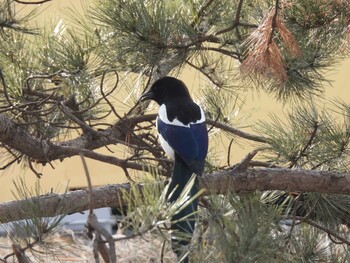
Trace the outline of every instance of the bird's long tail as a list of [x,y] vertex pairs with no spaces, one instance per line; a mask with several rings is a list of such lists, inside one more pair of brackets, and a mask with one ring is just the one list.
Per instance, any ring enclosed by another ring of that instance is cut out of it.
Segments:
[[[198,198],[195,198],[189,205],[182,209],[179,213],[175,214],[172,218],[172,222],[171,229],[173,230],[172,239],[172,249],[177,255],[179,260],[183,252],[184,247],[190,244],[192,235],[194,231],[195,227],[195,214],[193,214],[197,211],[198,203]],[[170,202],[173,202],[177,200],[181,194],[181,193],[191,178],[193,171],[180,159],[176,159],[171,182],[168,190],[168,194],[173,192],[169,199]],[[190,191],[190,198],[197,194],[198,190],[198,181],[197,176],[193,185]],[[186,256],[182,262],[187,263],[189,259]]]

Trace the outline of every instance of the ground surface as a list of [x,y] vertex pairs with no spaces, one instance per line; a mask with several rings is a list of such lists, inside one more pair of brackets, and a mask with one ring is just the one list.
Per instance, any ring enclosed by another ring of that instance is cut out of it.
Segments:
[[[87,262],[85,263],[95,262],[93,255],[91,241],[79,236],[71,234],[63,235],[56,235],[49,239],[52,245],[51,254],[34,253],[36,254],[28,253],[27,254],[32,262],[54,263],[59,262],[67,263],[72,262]],[[150,236],[146,236],[142,237],[137,237],[130,240],[124,240],[115,242],[116,247],[117,263],[156,263],[161,262],[161,258],[162,242]],[[12,244],[10,239],[3,237],[0,240],[0,258],[2,259],[8,254],[12,253]],[[174,255],[168,247],[164,253],[163,260],[164,263],[172,263],[176,262]],[[13,258],[9,258],[7,262],[17,262],[17,260],[14,261]],[[104,262],[103,261],[100,257],[100,262]]]

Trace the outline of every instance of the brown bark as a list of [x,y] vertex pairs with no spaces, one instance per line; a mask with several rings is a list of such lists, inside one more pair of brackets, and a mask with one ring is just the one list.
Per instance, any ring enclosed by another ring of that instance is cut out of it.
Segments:
[[[271,190],[303,191],[308,192],[315,192],[331,194],[350,194],[350,174],[341,174],[333,172],[297,170],[273,168],[263,168],[259,169],[248,169],[244,171],[230,170],[217,172],[212,174],[206,175],[200,178],[200,187],[208,190],[204,194],[208,195],[212,193],[219,194],[224,194],[230,191],[238,193],[248,193],[256,191]],[[28,218],[23,207],[28,206],[28,202],[37,202],[40,206],[40,216],[54,216],[62,213],[83,211],[88,209],[88,192],[84,190],[79,190],[62,194],[50,194],[33,198],[28,200],[24,200],[12,201],[0,204],[0,222],[3,223]],[[92,200],[91,205],[94,208],[107,207],[117,207],[123,205],[124,201],[121,195],[123,190],[130,191],[130,184],[126,184],[110,185],[94,188],[92,192]],[[142,189],[142,183],[138,186]],[[60,207],[64,209],[57,209]]]
[[45,163],[54,160],[62,159],[76,155],[79,155],[79,150],[92,150],[111,144],[117,143],[118,140],[125,140],[128,130],[128,126],[133,126],[140,120],[142,116],[118,121],[114,126],[102,131],[96,131],[96,133],[86,133],[81,136],[74,139],[60,142],[52,142],[48,140],[41,140],[25,131],[22,127],[9,118],[4,115],[0,114],[0,142],[26,155],[37,162]]
[[[141,164],[134,161],[123,160],[113,156],[105,155],[94,152],[93,150],[106,146],[126,141],[126,138],[130,139],[128,143],[141,146],[139,140],[130,135],[133,127],[138,123],[150,121],[156,119],[156,114],[143,115],[122,119],[117,122],[111,127],[104,130],[89,132],[88,131],[79,137],[69,140],[57,142],[53,142],[49,140],[42,140],[30,134],[14,121],[0,113],[0,142],[8,147],[17,151],[27,156],[33,161],[44,164],[56,160],[62,160],[65,158],[75,156],[83,153],[85,157],[126,168],[142,171],[143,170],[148,171],[149,167],[146,167]],[[266,139],[260,136],[250,134],[234,128],[228,125],[209,119],[207,121],[208,125],[213,126],[246,139],[265,143]],[[162,175],[168,175],[167,171],[163,169],[158,169],[158,173]],[[151,170],[155,170],[154,166]]]

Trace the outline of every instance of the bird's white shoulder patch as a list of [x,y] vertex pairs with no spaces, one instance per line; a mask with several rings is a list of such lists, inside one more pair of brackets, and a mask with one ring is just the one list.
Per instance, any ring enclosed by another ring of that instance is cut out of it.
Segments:
[[167,116],[167,112],[165,104],[162,104],[159,109],[158,113],[158,117],[166,124],[185,127],[189,128],[190,126],[190,124],[199,124],[205,122],[205,115],[203,110],[200,106],[201,115],[201,117],[198,121],[194,122],[191,122],[187,125],[186,125],[181,122],[176,118],[172,121],[169,120]]
[[174,151],[168,143],[159,132],[159,137],[161,145],[166,154],[168,155],[170,159],[175,160],[175,153]]
[[205,122],[206,119],[205,116],[203,109],[199,106],[200,107],[201,115],[201,119],[194,123],[201,123]]
[[172,125],[185,127],[189,127],[189,125],[185,125],[182,123],[176,118],[172,121],[169,120],[167,116],[167,112],[165,104],[162,104],[159,109],[158,114],[159,118],[166,124]]

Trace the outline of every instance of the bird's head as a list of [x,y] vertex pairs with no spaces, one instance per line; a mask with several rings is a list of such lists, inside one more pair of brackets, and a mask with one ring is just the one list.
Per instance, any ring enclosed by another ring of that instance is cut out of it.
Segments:
[[148,91],[141,95],[140,101],[150,100],[154,100],[160,105],[166,102],[171,100],[175,100],[181,98],[187,98],[191,99],[188,89],[182,81],[172,77],[167,76],[159,79],[154,83]]

